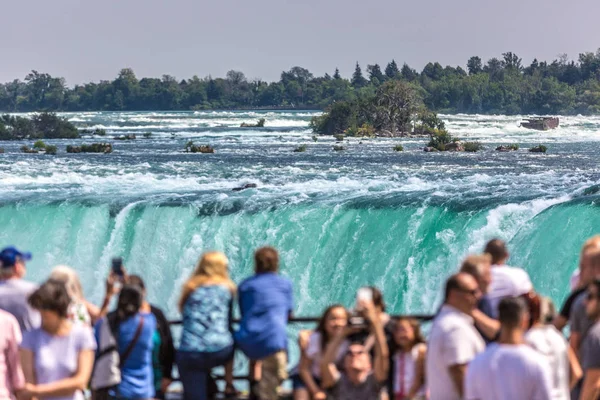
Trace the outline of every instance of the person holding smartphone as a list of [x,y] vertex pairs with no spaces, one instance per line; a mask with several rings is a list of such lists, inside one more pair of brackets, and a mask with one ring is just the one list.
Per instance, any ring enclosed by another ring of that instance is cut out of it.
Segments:
[[322,385],[333,399],[374,400],[378,399],[387,379],[389,364],[388,348],[379,314],[372,300],[367,300],[367,295],[357,296],[357,306],[360,315],[364,320],[367,329],[375,336],[375,355],[372,360],[364,343],[352,339],[343,359],[343,371],[339,370],[335,362],[337,353],[342,343],[360,330],[364,330],[365,326],[350,325],[339,333],[335,337],[327,346],[321,363]]

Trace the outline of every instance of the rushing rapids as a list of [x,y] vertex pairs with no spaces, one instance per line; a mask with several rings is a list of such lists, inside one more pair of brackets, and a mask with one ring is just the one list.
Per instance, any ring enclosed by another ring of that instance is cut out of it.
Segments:
[[[0,158],[0,243],[17,245],[34,253],[28,276],[40,282],[55,263],[69,264],[78,270],[92,300],[100,301],[103,288],[101,284],[113,255],[123,255],[128,270],[145,276],[151,300],[161,304],[174,317],[179,287],[203,250],[223,249],[230,258],[232,274],[236,282],[251,273],[252,249],[268,242],[282,251],[283,273],[294,279],[298,315],[316,315],[330,302],[352,303],[355,290],[363,284],[374,284],[382,288],[392,312],[432,313],[441,299],[441,284],[466,253],[479,251],[486,240],[496,235],[509,241],[512,252],[511,262],[528,270],[537,289],[560,303],[568,290],[568,278],[576,267],[578,248],[585,238],[598,231],[600,216],[597,205],[600,182],[600,117],[561,117],[561,127],[548,133],[518,128],[520,117],[449,115],[443,116],[451,133],[461,139],[481,142],[486,149],[477,153],[445,154],[422,153],[425,139],[350,139],[344,152],[333,152],[334,138],[320,138],[314,143],[308,124],[315,112],[216,112],[82,113],[64,114],[82,130],[104,128],[115,149],[112,154],[65,154],[66,144],[92,143],[92,139],[46,141],[59,147],[58,156],[23,154],[18,151],[23,142],[2,142],[5,152]],[[214,146],[215,154],[183,153],[187,141]],[[252,122],[265,117],[265,128],[240,129],[241,122]],[[498,145],[518,143],[521,150],[504,153],[494,151]],[[548,146],[547,155],[530,154],[526,149],[541,144]],[[136,133],[137,140],[115,141],[112,137]],[[306,152],[294,153],[294,148],[306,143]],[[392,151],[399,142],[405,147],[403,152]],[[245,190],[231,190],[248,185]]]

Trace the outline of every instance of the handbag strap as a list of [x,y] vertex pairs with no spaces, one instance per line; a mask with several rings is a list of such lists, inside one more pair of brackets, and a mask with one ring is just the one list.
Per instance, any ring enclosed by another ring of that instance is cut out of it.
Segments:
[[121,369],[128,358],[131,354],[138,340],[141,335],[144,323],[144,317],[140,315],[140,320],[137,326],[136,331],[132,340],[128,346],[122,354],[120,354],[120,359],[119,366]]

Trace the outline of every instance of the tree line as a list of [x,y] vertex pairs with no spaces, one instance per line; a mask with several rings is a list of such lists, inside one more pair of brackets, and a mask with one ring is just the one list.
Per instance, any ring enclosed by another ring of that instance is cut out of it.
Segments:
[[466,68],[441,65],[437,62],[430,62],[420,72],[405,64],[400,67],[393,59],[383,68],[379,64],[367,65],[365,72],[357,62],[350,80],[341,76],[337,68],[332,75],[316,76],[305,68],[295,67],[281,73],[279,81],[269,83],[259,79],[249,80],[241,71],[229,71],[224,78],[200,77],[179,80],[167,74],[159,78],[138,78],[131,68],[122,69],[114,80],[67,87],[65,79],[32,70],[23,81],[17,79],[0,85],[0,110],[8,112],[53,111],[101,111],[186,110],[260,108],[324,109],[338,101],[351,102],[361,98],[371,97],[388,81],[402,81],[411,85],[427,108],[438,112],[457,113],[538,114],[600,114],[600,50],[582,53],[575,62],[564,55],[551,62],[534,60],[530,65],[524,66],[521,58],[511,52],[485,62],[475,55],[467,61]]

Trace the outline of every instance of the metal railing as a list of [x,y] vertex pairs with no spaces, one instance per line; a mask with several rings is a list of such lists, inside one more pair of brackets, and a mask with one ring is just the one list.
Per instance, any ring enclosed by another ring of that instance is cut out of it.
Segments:
[[[436,315],[422,314],[418,314],[416,315],[391,315],[391,319],[404,318],[413,318],[423,322],[431,321]],[[318,317],[293,317],[288,320],[288,324],[296,324],[317,323],[320,318]],[[234,375],[234,380],[241,381],[247,381],[250,385],[250,376],[246,374],[247,375]],[[224,375],[220,374],[212,374],[213,378],[218,381],[224,380]],[[171,326],[176,326],[182,324],[182,320],[171,320],[169,322]],[[239,319],[235,319],[232,322],[237,325],[240,321]],[[176,382],[179,379],[175,379]]]

